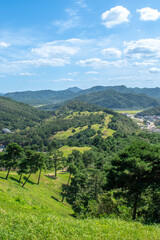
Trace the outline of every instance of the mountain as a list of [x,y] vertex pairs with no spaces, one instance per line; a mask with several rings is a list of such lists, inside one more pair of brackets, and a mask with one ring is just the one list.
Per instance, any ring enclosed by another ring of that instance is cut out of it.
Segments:
[[[20,92],[6,93],[4,96],[12,99],[19,102],[23,102],[32,105],[37,105],[35,106],[41,105],[56,104],[56,105],[62,102],[70,100],[83,95],[86,95],[90,94],[95,93],[97,97],[97,93],[111,90],[124,94],[144,94],[148,96],[149,97],[156,98],[158,101],[160,98],[160,88],[127,88],[126,86],[122,85],[120,86],[95,86],[88,89],[83,90],[79,88],[75,87],[72,87],[65,90],[59,91],[48,90],[34,91],[28,91]],[[121,104],[120,103],[121,107],[125,108],[127,106],[123,105]],[[114,96],[112,96],[112,100],[110,101],[113,101]],[[111,106],[115,108],[117,107],[115,106]],[[135,104],[130,104],[133,105]]]
[[48,117],[52,114],[51,113],[45,112],[30,106],[23,103],[19,103],[12,100],[8,98],[4,97],[0,97],[0,130],[3,128],[8,128],[12,130],[19,129],[24,129],[28,126],[31,127],[35,125],[35,124]]
[[146,94],[148,96],[158,99],[160,99],[160,89],[159,87],[153,88],[139,88],[135,87],[137,88],[128,88],[128,90],[131,90],[129,91],[141,94]]
[[117,92],[113,90],[104,90],[106,91],[97,92],[84,95],[82,95],[76,98],[78,100],[83,100],[83,101],[98,105],[102,107],[113,108],[145,108],[157,106],[159,105],[159,102],[156,100],[152,98],[142,94],[128,93],[123,93]]
[[76,96],[76,93],[77,89],[70,89],[66,90],[58,91],[47,90],[33,91],[17,92],[9,93],[5,94],[5,97],[7,97],[19,102],[23,102],[32,105],[36,105],[51,104],[60,102],[68,100],[71,98]]
[[[143,94],[129,93],[123,93],[117,92],[111,89],[109,90],[101,91],[87,94],[79,96],[73,99],[85,102],[86,102],[97,105],[103,107],[112,108],[110,109],[125,108],[136,109],[154,107],[159,105],[159,101],[155,99]],[[41,109],[46,110],[54,110],[64,105],[65,103],[60,102],[62,103],[51,105],[46,105],[41,107]]]
[[75,93],[77,93],[83,90],[77,87],[72,87],[70,88],[66,89]]

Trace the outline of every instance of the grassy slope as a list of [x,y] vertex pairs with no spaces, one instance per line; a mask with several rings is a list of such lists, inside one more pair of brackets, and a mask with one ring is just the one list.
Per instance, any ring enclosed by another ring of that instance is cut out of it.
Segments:
[[[102,128],[102,124],[93,124],[91,127],[91,129],[93,129],[97,132],[99,130],[101,130],[103,139],[104,138],[107,138],[108,136],[112,136],[115,131],[111,129],[108,128],[108,125],[111,120],[111,118],[114,116],[110,114],[105,114],[104,125]],[[54,135],[51,139],[61,140],[66,139],[69,137],[74,135],[75,134],[88,128],[88,126],[83,126],[85,127],[71,128],[70,128],[66,131],[60,131]],[[92,112],[84,111],[86,112],[82,112],[79,114],[78,112],[74,112],[71,116],[71,114],[64,118],[67,119],[73,119],[71,118],[76,117],[85,115],[96,114],[94,115],[98,114],[100,115],[105,113],[102,111],[96,112]],[[72,132],[73,128],[75,131],[76,132]]]
[[56,180],[45,177],[43,172],[40,186],[36,186],[37,175],[33,175],[30,181],[23,190],[17,181],[18,177],[13,171],[8,180],[3,179],[6,173],[0,172],[0,227],[0,240],[9,240],[52,239],[103,239],[118,240],[116,239],[131,240],[139,239],[148,240],[158,240],[160,235],[160,229],[159,225],[151,226],[145,226],[139,223],[133,222],[128,222],[116,219],[91,219],[79,220],[71,217],[72,211],[68,204],[64,202],[64,204],[56,200],[61,200],[60,189],[61,184],[67,182],[68,174],[58,174],[58,179]]
[[92,148],[88,147],[74,147],[64,146],[58,149],[63,152],[63,156],[65,157],[69,157],[67,156],[72,153],[73,150],[76,150],[82,153],[84,153],[84,152],[89,150]]

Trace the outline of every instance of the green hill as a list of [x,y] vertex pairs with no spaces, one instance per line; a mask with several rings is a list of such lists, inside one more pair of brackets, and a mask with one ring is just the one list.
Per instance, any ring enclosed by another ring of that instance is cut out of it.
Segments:
[[76,96],[76,89],[67,89],[69,90],[55,91],[49,90],[33,91],[17,92],[9,93],[5,94],[5,97],[7,97],[19,102],[23,102],[32,105],[40,105],[57,103],[68,100]]
[[151,107],[159,105],[159,102],[156,100],[152,98],[145,95],[132,93],[119,93],[113,90],[107,90],[103,91],[92,93],[85,95],[80,96],[75,99],[81,100],[94,104],[98,105],[102,107],[113,108],[144,108]]
[[[86,95],[93,93],[97,93],[111,90],[124,94],[138,94],[137,97],[139,99],[138,95],[140,94],[144,94],[152,98],[160,99],[160,88],[127,88],[127,87],[123,85],[121,86],[95,86],[88,89],[83,90],[79,88],[76,87],[72,87],[65,90],[57,91],[50,90],[32,91],[16,92],[6,93],[4,96],[12,99],[19,102],[23,102],[32,105],[43,105],[54,104],[58,104],[62,102],[67,101],[79,96]],[[130,102],[129,106],[135,105],[135,102],[134,104]],[[126,102],[124,99],[124,108],[125,108]],[[123,103],[123,100],[119,105],[123,107],[122,103]],[[111,101],[114,103],[113,101],[114,95],[112,99],[111,97]],[[111,107],[115,108],[117,107],[113,106]]]
[[32,107],[28,105],[23,103],[19,103],[12,100],[8,98],[2,97],[0,97],[0,130],[3,128],[8,128],[14,131],[14,130],[19,129],[24,129],[29,126],[30,127],[34,126],[37,122],[38,123],[51,115],[51,113],[45,112],[38,109]]
[[125,133],[123,134],[129,134],[138,130],[138,127],[132,120],[125,116],[117,113],[109,109],[97,106],[87,103],[75,100],[67,103],[52,113],[53,116],[49,117],[44,121],[40,121],[40,124],[22,131],[7,135],[3,134],[0,134],[0,142],[6,144],[10,142],[16,142],[23,146],[31,146],[37,148],[42,147],[43,145],[47,148],[55,143],[53,143],[55,140],[59,147],[61,147],[65,145],[81,147],[88,145],[89,147],[93,145],[93,138],[98,134],[102,135],[103,138],[113,135],[117,130]]
[[159,225],[153,225],[149,226],[136,222],[126,221],[113,218],[104,218],[98,219],[94,218],[82,219],[75,219],[72,215],[72,209],[65,201],[61,204],[61,197],[60,193],[61,189],[61,184],[66,184],[68,178],[68,174],[62,174],[59,172],[57,180],[51,179],[45,176],[46,173],[43,172],[40,185],[36,184],[38,175],[33,175],[25,188],[21,187],[17,180],[19,175],[12,171],[8,181],[2,178],[5,176],[6,172],[0,172],[0,240],[25,240],[36,239],[34,240],[44,239],[48,240],[55,239],[73,239],[87,240],[91,239],[95,240],[102,239],[114,240],[121,239],[133,240],[137,239],[142,240],[159,240],[160,233],[160,229]]
[[156,115],[156,116],[160,115],[160,106],[156,106],[158,107],[151,108],[143,111],[136,114],[137,118],[139,116],[152,116]]

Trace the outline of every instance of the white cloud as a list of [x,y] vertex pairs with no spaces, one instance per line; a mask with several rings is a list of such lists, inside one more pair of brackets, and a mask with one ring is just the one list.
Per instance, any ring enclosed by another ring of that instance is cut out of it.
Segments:
[[21,76],[32,76],[36,74],[25,72],[23,73],[18,74]]
[[130,14],[129,10],[125,8],[122,6],[117,6],[113,8],[112,8],[109,10],[105,12],[101,15],[101,20],[102,18],[103,23],[107,28],[111,28],[119,24],[129,22],[129,19],[128,18]]
[[138,67],[145,67],[152,66],[157,65],[155,64],[159,61],[157,60],[149,60],[140,62],[135,62],[134,61],[133,66]]
[[125,47],[126,47],[124,51],[124,55],[129,58],[135,58],[139,59],[144,58],[160,58],[160,39],[141,39],[137,41],[126,42],[124,43]]
[[94,74],[98,74],[98,72],[94,71],[89,71],[85,73],[88,74],[92,74],[90,75]]
[[31,49],[31,52],[36,54],[42,57],[48,57],[46,58],[59,55],[67,56],[65,55],[73,55],[77,53],[79,49],[78,48],[62,45],[57,46],[56,47],[55,42],[44,43],[41,47],[37,48],[35,48]]
[[160,72],[160,68],[152,67],[154,68],[150,68],[149,71],[151,73],[159,73]]
[[113,66],[118,67],[126,66],[126,61],[124,60],[112,61],[108,61],[97,58],[89,58],[91,59],[82,60],[78,61],[77,64],[83,67],[92,67],[96,69],[101,68]]
[[76,76],[79,75],[79,72],[69,72],[68,75],[72,76]]
[[10,44],[5,42],[0,42],[0,47],[2,48],[6,48],[10,46]]
[[137,12],[140,13],[140,20],[145,21],[155,21],[159,19],[160,17],[160,12],[156,9],[154,9],[147,7],[141,9],[137,9]]
[[47,59],[41,58],[41,59],[25,60],[20,61],[16,61],[15,64],[23,64],[28,65],[43,66],[51,66],[55,67],[58,66],[56,67],[61,66],[65,66],[65,65],[70,63],[70,60],[66,58],[66,59],[59,58],[55,58]]
[[74,82],[76,80],[69,78],[62,78],[64,79],[60,79],[50,80],[53,82]]
[[86,8],[87,6],[87,5],[84,0],[79,0],[75,3],[82,8]]
[[53,25],[57,26],[58,28],[59,26],[59,32],[61,33],[72,28],[74,28],[78,26],[79,24],[79,20],[81,19],[77,16],[74,16],[73,18],[65,20],[58,20],[53,23]]
[[111,58],[120,58],[122,56],[122,52],[118,49],[114,48],[106,48],[108,49],[104,49],[100,52],[104,55],[106,56],[104,57]]

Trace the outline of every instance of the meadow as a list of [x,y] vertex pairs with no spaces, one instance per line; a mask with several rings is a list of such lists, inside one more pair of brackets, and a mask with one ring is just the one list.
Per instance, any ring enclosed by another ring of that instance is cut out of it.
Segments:
[[128,222],[121,219],[109,218],[104,218],[98,219],[94,218],[82,219],[77,219],[73,217],[73,212],[69,204],[65,201],[61,203],[61,188],[62,184],[66,184],[68,179],[68,174],[59,170],[57,179],[52,179],[44,175],[52,172],[43,172],[40,184],[38,187],[37,182],[38,174],[33,174],[30,180],[23,189],[18,181],[19,177],[16,172],[12,171],[8,180],[5,180],[6,172],[0,172],[0,240],[22,240],[56,239],[60,240],[67,239],[75,239],[85,240],[92,239],[99,240],[97,239],[122,240],[160,240],[160,225],[144,225],[140,223],[131,221]]

